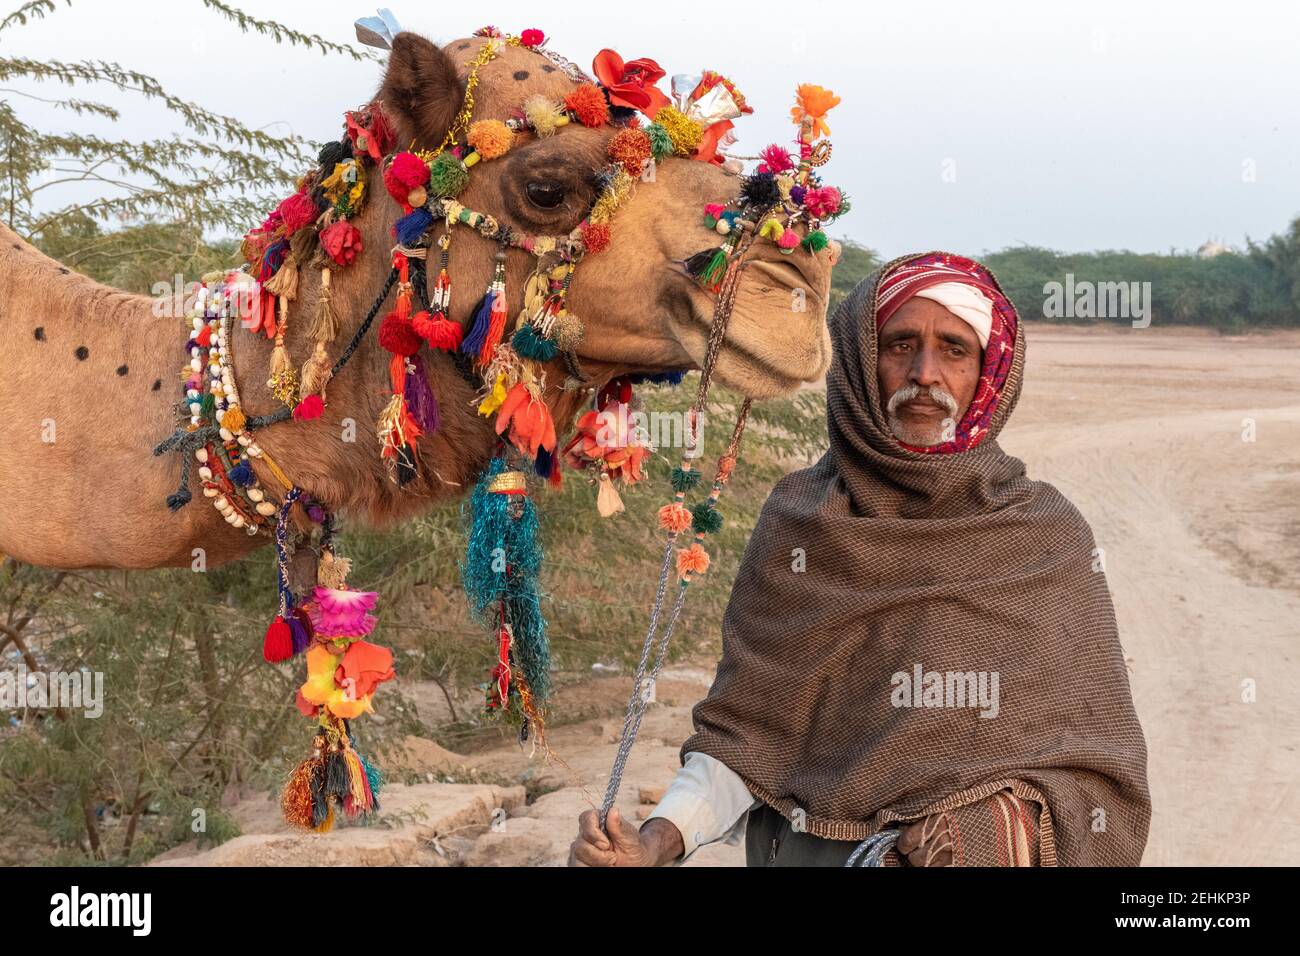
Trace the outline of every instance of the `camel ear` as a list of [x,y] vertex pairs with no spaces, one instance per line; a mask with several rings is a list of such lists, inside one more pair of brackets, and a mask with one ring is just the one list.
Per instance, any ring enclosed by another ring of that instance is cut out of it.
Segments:
[[386,74],[380,89],[379,98],[397,129],[400,143],[415,142],[417,146],[436,147],[445,135],[461,105],[464,93],[464,87],[457,74],[455,65],[450,56],[424,37],[403,31],[394,38]]

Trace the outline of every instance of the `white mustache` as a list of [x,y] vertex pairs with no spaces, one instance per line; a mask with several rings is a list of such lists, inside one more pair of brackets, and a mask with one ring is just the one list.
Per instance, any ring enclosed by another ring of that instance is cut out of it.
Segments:
[[949,417],[955,416],[958,410],[958,406],[954,397],[938,385],[932,385],[927,389],[915,384],[910,384],[900,388],[889,398],[886,409],[888,415],[894,416],[900,405],[922,396],[927,397],[937,405],[945,409]]

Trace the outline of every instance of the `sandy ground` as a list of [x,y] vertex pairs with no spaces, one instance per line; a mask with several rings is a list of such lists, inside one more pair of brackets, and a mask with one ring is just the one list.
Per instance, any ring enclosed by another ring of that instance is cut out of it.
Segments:
[[[1300,574],[1300,333],[1234,337],[1190,330],[1065,329],[1030,327],[1026,388],[1002,444],[1025,460],[1032,476],[1053,482],[1081,508],[1103,549],[1138,709],[1148,740],[1154,814],[1145,863],[1178,865],[1291,864],[1300,845],[1300,654]],[[237,813],[246,835],[205,854],[181,847],[159,862],[174,864],[333,862],[484,865],[562,865],[581,810],[600,803],[614,751],[629,681],[607,676],[565,690],[562,695],[603,716],[553,730],[552,744],[564,761],[546,764],[511,745],[470,756],[452,755],[427,742],[413,741],[410,765],[428,775],[429,783],[390,789],[387,826],[304,836],[286,833],[270,802],[247,800]],[[619,804],[628,816],[643,816],[678,767],[677,748],[690,731],[690,706],[707,692],[714,661],[698,661],[665,674],[629,765]],[[687,865],[743,865],[743,846],[704,847]]]

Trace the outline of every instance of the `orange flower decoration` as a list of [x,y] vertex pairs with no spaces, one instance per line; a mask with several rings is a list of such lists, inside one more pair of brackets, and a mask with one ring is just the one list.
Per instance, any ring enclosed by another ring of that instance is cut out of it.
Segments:
[[796,125],[802,125],[805,118],[812,120],[811,138],[816,138],[830,135],[830,130],[824,120],[826,113],[841,102],[841,98],[832,92],[814,84],[800,84],[797,88],[796,105],[791,108],[791,118]]

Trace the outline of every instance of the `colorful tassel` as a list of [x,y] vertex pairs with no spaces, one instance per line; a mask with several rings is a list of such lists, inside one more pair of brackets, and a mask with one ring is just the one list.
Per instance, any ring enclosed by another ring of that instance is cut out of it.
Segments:
[[264,659],[270,663],[279,663],[289,659],[293,656],[293,637],[289,625],[283,616],[277,616],[267,630],[264,639]]

